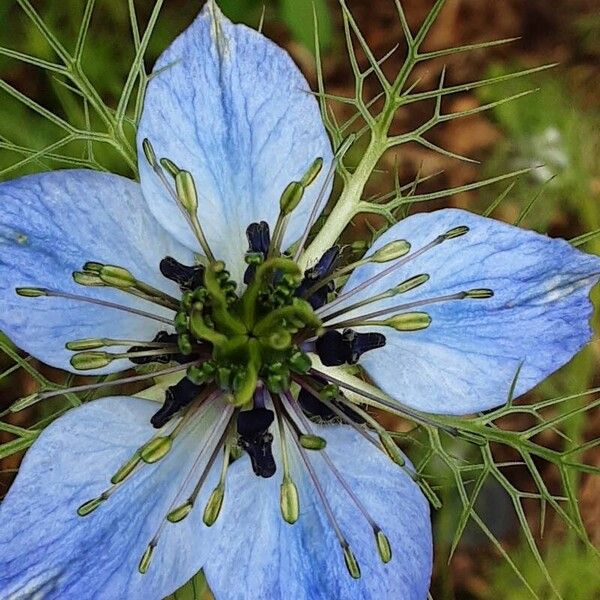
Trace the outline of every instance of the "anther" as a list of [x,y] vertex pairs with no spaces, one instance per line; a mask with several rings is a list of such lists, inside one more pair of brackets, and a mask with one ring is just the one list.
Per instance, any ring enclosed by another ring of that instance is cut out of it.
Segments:
[[126,306],[98,299],[60,291],[46,288],[34,288],[25,287],[16,289],[17,294],[26,297],[50,297],[67,299],[115,309],[145,317],[151,319],[170,325],[172,324],[172,320],[151,313]]
[[148,464],[152,464],[164,458],[172,448],[173,440],[171,436],[161,436],[154,438],[144,445],[140,450],[140,455],[141,459]]
[[440,237],[444,240],[449,240],[454,239],[460,237],[464,235],[470,231],[469,227],[465,226],[460,226],[453,228],[448,231]]
[[149,567],[158,541],[153,540],[147,547],[143,554],[138,566],[138,569],[141,574],[145,574]]
[[211,527],[217,520],[221,510],[224,498],[225,490],[224,485],[219,485],[211,492],[203,513],[203,522],[207,527]]
[[390,327],[398,331],[405,332],[419,331],[427,328],[431,325],[432,320],[429,314],[424,312],[409,312],[394,316],[388,319],[381,321],[364,322],[368,325]]
[[88,501],[82,504],[77,510],[77,514],[81,517],[87,516],[97,509],[100,505],[108,499],[109,495],[105,492],[98,497]]
[[398,259],[406,255],[410,251],[411,247],[410,243],[405,240],[397,240],[388,243],[368,257],[367,256],[368,262],[383,263]]
[[299,519],[299,496],[297,487],[293,481],[287,476],[284,478],[280,488],[280,507],[283,518],[288,524],[293,524]]

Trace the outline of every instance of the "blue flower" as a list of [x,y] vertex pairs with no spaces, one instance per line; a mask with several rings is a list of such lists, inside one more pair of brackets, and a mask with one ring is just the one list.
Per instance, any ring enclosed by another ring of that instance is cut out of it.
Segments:
[[[108,397],[73,409],[44,430],[24,459],[20,473],[0,508],[0,589],[7,598],[163,598],[203,568],[217,598],[426,598],[431,571],[432,545],[428,506],[410,464],[367,409],[367,404],[423,419],[421,411],[459,415],[503,405],[517,373],[516,394],[524,393],[569,360],[590,339],[588,293],[600,275],[600,260],[572,249],[571,245],[455,209],[411,216],[388,230],[353,268],[339,268],[340,248],[330,248],[317,264],[302,272],[297,265],[317,202],[329,193],[334,160],[316,102],[297,68],[283,51],[251,29],[228,22],[211,1],[193,25],[168,48],[156,65],[138,131],[141,183],[99,172],[65,171],[30,176],[0,185],[0,327],[20,347],[50,365],[78,373],[114,373],[144,363],[168,365],[132,379],[169,375],[163,404],[132,397]],[[347,368],[359,363],[379,388],[368,385]],[[351,275],[341,290],[334,286],[349,271]],[[29,401],[52,397],[45,391]]]

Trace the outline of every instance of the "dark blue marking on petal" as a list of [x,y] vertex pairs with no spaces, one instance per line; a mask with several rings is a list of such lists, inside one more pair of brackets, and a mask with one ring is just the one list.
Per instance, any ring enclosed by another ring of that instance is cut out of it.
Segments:
[[[316,284],[322,279],[330,275],[340,254],[341,250],[339,246],[335,245],[324,253],[316,265],[312,268],[305,271],[303,279],[296,291],[296,296],[300,297],[304,297],[310,288]],[[328,294],[334,290],[334,283],[330,282],[321,287],[309,297],[305,298],[315,310],[325,305],[327,301]]]
[[182,264],[172,257],[168,256],[161,260],[159,267],[162,275],[166,278],[177,283],[183,291],[188,290],[193,291],[203,283],[204,275],[204,267],[200,265],[188,266]]
[[183,408],[189,405],[199,394],[204,387],[193,384],[190,380],[184,377],[176,385],[168,387],[165,394],[165,401],[163,405],[151,418],[151,424],[156,428],[161,428],[177,413]]
[[[246,231],[249,247],[249,252],[263,254],[263,257],[266,257],[270,246],[270,229],[268,223],[264,221],[257,223],[252,223],[247,227]],[[252,280],[256,271],[256,264],[250,264],[246,269],[243,279],[245,284],[249,284]]]
[[272,451],[272,446],[273,436],[268,430],[274,420],[274,412],[265,408],[254,408],[250,410],[240,412],[237,419],[237,428],[241,446],[249,455],[254,473],[259,477],[268,478],[274,475],[276,471],[276,466]]
[[383,347],[386,343],[386,339],[384,335],[376,332],[358,333],[351,329],[346,329],[343,333],[333,330],[328,331],[315,341],[315,349],[322,363],[326,366],[339,366],[345,364],[355,364],[365,352]]

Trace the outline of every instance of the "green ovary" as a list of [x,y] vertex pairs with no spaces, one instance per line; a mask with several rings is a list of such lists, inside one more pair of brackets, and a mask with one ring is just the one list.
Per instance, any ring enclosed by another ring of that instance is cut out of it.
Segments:
[[310,358],[298,347],[302,342],[318,335],[322,323],[308,302],[294,295],[303,276],[294,261],[277,256],[255,265],[254,277],[240,297],[235,292],[236,284],[231,280],[223,262],[217,260],[206,267],[203,285],[183,296],[176,321],[180,352],[191,355],[195,344],[204,349],[211,348],[211,359],[201,365],[188,369],[188,377],[197,384],[214,380],[228,395],[233,405],[244,406],[251,401],[260,379],[273,394],[288,390],[294,373],[306,373],[311,367]]

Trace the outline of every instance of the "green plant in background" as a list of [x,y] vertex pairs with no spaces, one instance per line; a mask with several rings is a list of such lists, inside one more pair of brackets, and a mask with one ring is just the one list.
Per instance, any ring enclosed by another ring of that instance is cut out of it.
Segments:
[[[324,3],[317,31],[318,95],[325,121],[336,150],[352,144],[361,151],[356,169],[340,162],[341,195],[327,212],[326,221],[302,258],[303,267],[313,264],[334,243],[352,219],[360,214],[378,214],[393,224],[417,204],[531,174],[540,161],[557,170],[557,177],[544,190],[580,190],[571,207],[580,211],[592,169],[576,144],[577,119],[566,120],[561,108],[538,115],[546,99],[511,87],[516,78],[530,78],[546,67],[511,73],[491,73],[489,79],[446,87],[443,72],[437,89],[419,92],[410,77],[416,65],[435,58],[495,46],[503,41],[430,52],[421,51],[421,46],[445,2],[438,0],[416,35],[409,28],[399,1],[396,5],[409,50],[403,68],[392,81],[382,73],[382,59],[374,57],[345,3],[341,2],[346,42],[356,83],[355,97],[347,98],[327,94],[322,72],[320,50],[332,34]],[[417,426],[408,434],[393,433],[401,445],[413,448],[421,486],[435,508],[441,508],[441,499],[454,495],[461,507],[449,549],[452,555],[470,521],[478,526],[506,560],[510,575],[499,574],[498,578],[514,576],[533,597],[569,595],[572,583],[554,575],[555,554],[544,560],[522,506],[525,498],[540,503],[542,518],[550,507],[580,541],[569,547],[587,549],[592,565],[597,553],[588,541],[577,503],[576,473],[598,473],[598,469],[581,462],[581,453],[598,442],[577,442],[569,424],[576,420],[580,431],[583,417],[598,404],[596,389],[574,395],[556,394],[530,405],[509,401],[507,405],[471,419],[432,416],[416,420]],[[46,72],[55,95],[47,105],[30,99],[14,85],[0,79],[0,88],[10,100],[0,108],[6,129],[0,131],[2,177],[61,167],[82,167],[137,176],[134,139],[150,74],[143,60],[149,50],[164,47],[174,28],[153,37],[163,3],[159,0],[142,28],[132,0],[111,13],[117,24],[129,23],[133,31],[131,49],[135,59],[127,65],[119,47],[119,66],[101,69],[110,59],[86,54],[87,47],[109,52],[111,48],[93,43],[95,2],[88,1],[72,47],[58,41],[53,32],[61,18],[61,8],[39,14],[27,0],[17,0],[27,20],[23,26],[30,36],[27,52],[2,46],[0,53],[8,61],[20,61]],[[509,173],[450,190],[420,194],[418,180],[377,198],[365,200],[362,193],[379,161],[388,152],[412,141],[453,158],[462,158],[432,144],[425,135],[436,125],[487,110],[491,110],[520,146],[516,162],[509,161]],[[55,385],[2,340],[0,344],[14,363],[0,377],[9,377],[18,366],[28,372],[43,392],[53,396],[57,406],[41,422],[27,428],[0,423],[15,439],[0,446],[0,459],[29,447],[46,424],[66,410],[105,393],[93,389],[84,393],[62,392],[73,380]],[[495,481],[508,496],[526,543],[521,555],[510,557],[481,515],[476,499],[490,480]],[[400,107],[431,100],[436,101],[432,118],[413,131],[400,135],[389,134],[393,118]],[[530,473],[536,492],[526,492],[516,489],[506,474],[507,465],[496,462],[492,445],[510,447]],[[485,93],[482,107],[450,115],[442,112],[442,97],[475,88],[501,90],[500,94]],[[301,43],[307,44],[306,12],[309,4],[282,1],[275,8]],[[260,7],[251,2],[223,3],[224,11],[242,20],[260,18]],[[540,473],[539,461],[554,465],[561,478],[561,492],[550,491]],[[364,98],[364,81],[373,76],[380,82],[383,110],[373,112],[374,98]],[[327,104],[337,101],[356,108],[356,115],[345,123],[337,123]],[[525,413],[538,423],[523,430],[508,430],[500,424]],[[547,430],[569,438],[562,450],[549,449],[540,441]],[[366,394],[378,393],[346,368],[338,373],[340,381],[362,386]],[[204,593],[204,585],[197,579],[175,597],[195,598]],[[354,45],[358,43],[369,62],[367,71],[360,69]],[[553,99],[560,95],[560,89],[544,83],[542,87]],[[31,402],[31,398],[10,407],[15,413]],[[30,132],[15,124],[25,122],[36,123]],[[526,192],[525,207],[530,206],[532,184]],[[164,382],[145,395],[164,392]],[[72,20],[69,2],[63,12]],[[593,230],[592,215],[584,222]],[[578,242],[594,241],[591,235]]]

